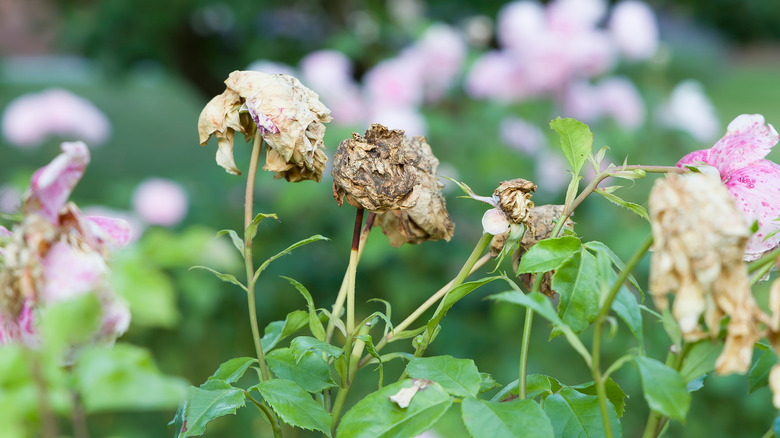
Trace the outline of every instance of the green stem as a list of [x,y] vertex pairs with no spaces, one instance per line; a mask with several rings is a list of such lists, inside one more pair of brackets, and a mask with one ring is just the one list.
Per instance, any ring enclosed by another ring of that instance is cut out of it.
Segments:
[[533,314],[533,310],[527,306],[524,325],[520,360],[519,391],[519,398],[522,400],[526,399],[527,393],[527,367],[530,344],[530,336],[532,328]]
[[331,411],[332,423],[333,421],[332,431],[334,435],[340,419],[341,415],[350,387],[349,385],[345,386],[341,386],[338,391],[336,399],[333,405],[333,410]]
[[749,282],[751,287],[755,285],[759,281],[769,272],[774,265],[773,263],[767,263],[760,268],[755,271],[751,274]]
[[348,336],[353,336],[355,312],[354,306],[355,302],[355,290],[356,272],[358,261],[358,257],[360,237],[360,230],[362,225],[364,210],[363,208],[358,208],[356,214],[351,251],[348,268],[348,277],[346,293],[347,297],[347,317],[346,328]]
[[764,268],[764,266],[769,265],[770,267],[775,263],[776,259],[780,258],[780,245],[778,247],[771,251],[765,254],[758,259],[753,261],[748,264],[748,273],[751,274],[754,272]]
[[771,438],[775,437],[774,430],[774,428],[772,427],[761,437],[764,438]]
[[638,249],[627,263],[625,267],[620,273],[605,298],[594,322],[594,334],[591,352],[592,361],[591,364],[591,370],[594,382],[596,386],[600,409],[606,437],[611,438],[613,434],[610,424],[605,385],[606,377],[601,373],[600,366],[600,354],[603,326],[611,308],[612,303],[623,285],[631,273],[636,267],[653,244],[653,237],[651,234]]
[[272,427],[274,434],[274,438],[281,438],[282,436],[281,429],[277,423],[274,415],[272,411],[266,406],[260,402],[250,395],[249,391],[244,391],[246,396],[267,418]]
[[47,387],[45,378],[41,366],[41,358],[37,351],[28,351],[31,359],[29,363],[35,387],[36,396],[38,404],[38,414],[41,420],[42,425],[41,436],[44,438],[56,438],[60,436],[58,429],[57,420],[49,402]]
[[261,344],[255,300],[254,268],[253,264],[252,241],[252,236],[246,232],[253,219],[253,197],[255,181],[259,157],[262,148],[263,140],[261,136],[257,133],[254,139],[247,179],[245,198],[244,223],[244,254],[247,283],[247,294],[249,317],[257,356],[261,371],[261,380],[269,380],[269,374]]

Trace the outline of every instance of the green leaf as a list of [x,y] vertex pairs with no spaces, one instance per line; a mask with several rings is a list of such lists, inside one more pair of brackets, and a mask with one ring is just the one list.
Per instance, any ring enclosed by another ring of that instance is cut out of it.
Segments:
[[489,373],[480,372],[481,381],[479,391],[479,393],[483,393],[499,387],[501,386]]
[[[559,391],[562,387],[559,381],[549,376],[536,374],[527,375],[526,384],[527,398],[531,399],[536,397],[538,395],[542,395],[542,399]],[[515,394],[519,391],[515,390]]]
[[[598,241],[589,241],[583,245],[589,250],[599,253],[603,253],[609,257],[612,262],[620,272],[625,269],[625,264],[605,243]],[[628,280],[633,287],[640,292],[642,299],[644,299],[644,293],[633,274],[629,274]]]
[[648,221],[650,221],[649,216],[646,209],[640,205],[632,202],[627,201],[618,196],[601,189],[596,188],[594,191],[602,195],[609,201],[615,204],[623,207],[629,210]]
[[612,309],[625,323],[634,336],[641,349],[644,344],[643,327],[643,320],[640,308],[636,296],[623,286],[620,289],[612,304]]
[[593,135],[587,125],[577,120],[570,118],[563,119],[559,117],[550,122],[550,127],[559,134],[561,147],[565,156],[569,162],[573,170],[575,175],[578,175],[581,169],[591,152],[593,141]]
[[749,371],[748,375],[749,383],[749,394],[759,389],[768,385],[768,379],[770,370],[777,362],[777,358],[774,352],[770,349],[759,354],[758,358]]
[[90,347],[81,352],[74,368],[76,384],[82,396],[85,408],[89,412],[98,412],[124,410],[170,409],[177,405],[185,393],[188,384],[181,378],[163,375],[157,368],[149,351],[139,347],[123,343],[118,343],[111,349],[100,347]]
[[278,342],[293,334],[308,324],[308,313],[299,309],[288,314],[284,321],[275,321],[268,324],[265,329],[263,337],[261,339],[261,345],[264,352],[270,351]]
[[723,347],[717,343],[714,343],[708,340],[703,340],[693,345],[686,356],[680,371],[680,375],[686,383],[690,382],[715,370],[715,362]]
[[306,353],[312,350],[316,350],[332,357],[336,358],[342,355],[342,351],[341,349],[326,342],[307,336],[299,336],[291,341],[290,349],[295,358],[300,358]]
[[532,400],[518,400],[510,402],[492,402],[469,397],[463,400],[462,407],[462,419],[471,437],[512,438],[553,438],[554,434],[552,425],[540,406]]
[[421,358],[417,357],[411,360],[405,371],[410,377],[430,380],[439,383],[446,391],[455,396],[462,397],[472,396],[476,397],[481,386],[482,378],[472,359],[457,359],[450,356],[437,356],[435,357]]
[[287,280],[301,293],[307,302],[307,306],[309,315],[309,327],[314,337],[321,341],[325,341],[326,334],[321,321],[317,315],[315,306],[311,295],[307,289],[299,282],[289,277],[281,276]]
[[290,253],[293,250],[301,246],[314,242],[322,240],[330,240],[323,236],[319,235],[315,235],[305,239],[297,242],[291,245],[282,251],[276,254],[265,261],[255,272],[253,277],[253,281],[256,281],[260,274],[267,268],[270,263],[279,258]]
[[247,287],[238,280],[234,275],[221,273],[215,270],[208,267],[202,266],[194,266],[189,269],[200,269],[209,271],[221,280],[226,282],[231,283],[240,287],[245,291],[249,292],[248,291]]
[[564,323],[558,316],[547,297],[538,292],[531,293],[527,295],[516,291],[509,291],[489,296],[487,298],[497,301],[515,304],[531,308],[532,310],[552,323],[556,329],[563,333],[569,343],[582,357],[589,364],[591,360],[590,354],[581,341],[569,326]]
[[316,393],[328,388],[336,386],[331,376],[329,367],[322,357],[316,353],[309,351],[300,356],[295,356],[292,352],[290,348],[281,348],[270,352],[266,357],[268,365],[274,373],[280,379],[284,379],[293,381],[308,392]]
[[221,380],[227,383],[232,383],[238,381],[249,367],[253,364],[257,362],[257,358],[247,357],[237,357],[229,360],[221,364],[215,373],[210,378]]
[[[272,218],[278,221],[280,221],[275,213],[268,214],[260,213],[254,217],[252,221],[247,227],[245,231],[245,235],[248,235],[250,241],[254,239],[256,235],[257,228],[262,221],[267,218]],[[243,255],[243,250],[240,250],[242,253]]]
[[682,337],[681,332],[677,323],[675,319],[672,315],[670,310],[667,306],[667,308],[663,310],[662,317],[662,325],[673,344],[679,347],[682,345]]
[[[605,382],[605,390],[607,398],[617,413],[618,417],[622,417],[625,409],[625,400],[627,396],[620,386],[609,377]],[[583,394],[597,396],[597,388],[594,382],[589,384],[581,385],[570,387]]]
[[177,306],[177,292],[171,279],[157,266],[144,259],[138,251],[133,254],[125,255],[112,259],[110,280],[114,290],[128,302],[132,316],[133,328],[138,326],[172,328],[180,321],[180,315]]
[[314,401],[309,393],[291,380],[275,379],[262,382],[249,389],[259,391],[264,399],[286,424],[308,430],[317,430],[330,437],[332,422],[331,415],[323,408],[321,404]]
[[228,234],[232,242],[239,252],[243,258],[244,254],[244,243],[242,239],[238,235],[236,231],[231,229],[224,229],[217,232],[217,238],[223,235]]
[[379,438],[414,437],[431,428],[452,404],[452,398],[438,383],[432,382],[426,387],[420,390],[412,397],[410,405],[404,409],[388,399],[404,388],[409,388],[413,386],[413,380],[409,379],[386,386],[367,396],[355,404],[344,416],[338,428],[337,437],[342,438],[364,437]]
[[551,271],[556,269],[565,261],[581,249],[581,243],[578,238],[571,236],[563,236],[561,237],[547,239],[540,241],[531,247],[522,257],[517,270],[517,274],[530,273],[541,273]]
[[500,278],[500,276],[493,276],[470,282],[464,283],[454,288],[448,292],[443,300],[441,307],[438,310],[431,318],[426,325],[426,330],[430,340],[434,339],[431,335],[441,320],[446,314],[449,309],[458,301],[476,289],[488,283]]
[[567,324],[576,333],[582,332],[594,321],[599,311],[600,293],[600,287],[596,259],[589,251],[580,251],[564,262],[556,271],[552,278],[552,288],[557,291],[560,297],[558,308],[558,314],[563,322]]
[[42,308],[40,317],[42,338],[48,351],[60,351],[74,345],[90,342],[99,326],[100,320],[101,305],[96,295],[89,293],[66,300],[52,303]]
[[246,397],[242,390],[231,386],[225,382],[217,380],[211,380],[205,383],[200,388],[190,387],[186,397],[179,407],[172,423],[175,424],[176,438],[182,438],[202,435],[205,431],[207,424],[218,417],[235,413],[237,409],[244,406]]
[[[569,438],[600,438],[605,436],[604,427],[601,416],[598,397],[584,394],[568,387],[564,387],[557,393],[549,396],[543,400],[542,404],[544,412],[551,421],[556,437]],[[613,436],[617,438],[622,436],[621,425],[614,407],[608,402],[608,413]]]
[[686,383],[677,371],[656,360],[645,357],[635,357],[635,362],[639,369],[644,396],[651,409],[673,419],[684,421],[692,397],[686,388]]

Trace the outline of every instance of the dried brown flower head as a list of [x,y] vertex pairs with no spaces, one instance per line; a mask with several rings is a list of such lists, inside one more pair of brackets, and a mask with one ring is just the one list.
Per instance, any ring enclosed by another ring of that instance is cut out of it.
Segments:
[[227,87],[224,93],[213,98],[204,108],[199,117],[198,128],[201,145],[205,145],[212,134],[218,138],[217,163],[232,174],[240,174],[233,157],[234,136],[236,132],[243,133],[247,141],[258,131],[269,146],[263,169],[275,172],[275,177],[294,182],[305,180],[320,181],[327,158],[323,150],[324,123],[331,121],[330,112],[320,101],[317,94],[304,86],[294,77],[282,74],[269,74],[251,71],[233,71],[225,82]]
[[657,180],[650,194],[650,212],[654,241],[650,277],[650,290],[657,307],[663,309],[668,306],[667,293],[676,293],[672,311],[685,340],[697,340],[707,335],[698,322],[703,317],[712,337],[717,337],[722,317],[730,315],[725,348],[715,364],[717,373],[746,372],[749,366],[754,343],[761,337],[758,326],[761,313],[752,296],[743,257],[750,232],[744,218],[730,195],[717,178],[704,174],[697,173],[682,175],[669,175],[664,179]]
[[533,194],[537,187],[533,182],[520,178],[501,182],[494,192],[493,196],[497,201],[497,206],[504,214],[510,223],[519,224],[525,222],[534,204],[531,200]]
[[437,240],[444,239],[449,241],[454,231],[454,225],[446,209],[446,202],[441,193],[442,184],[438,180],[436,172],[439,162],[433,154],[431,148],[424,137],[405,137],[404,146],[408,154],[415,154],[420,158],[412,170],[417,173],[419,184],[419,196],[415,205],[405,210],[395,210],[382,213],[378,218],[379,223],[392,246],[398,247],[405,243],[417,244],[427,240]]
[[405,147],[403,130],[391,130],[379,124],[372,124],[363,137],[355,132],[351,139],[342,140],[334,155],[332,175],[334,180],[333,187],[333,195],[340,207],[345,200],[351,205],[377,213],[411,208],[416,204],[420,194],[422,182],[417,171],[421,158],[412,148]]

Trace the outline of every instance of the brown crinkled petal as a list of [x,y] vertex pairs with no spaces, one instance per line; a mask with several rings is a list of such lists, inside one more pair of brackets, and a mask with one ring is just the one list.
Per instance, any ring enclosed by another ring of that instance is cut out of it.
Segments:
[[527,218],[530,211],[534,205],[531,198],[537,187],[533,182],[521,178],[501,182],[494,192],[494,198],[498,198],[498,207],[504,214],[509,222],[517,224],[523,223]]
[[[559,219],[563,213],[564,205],[542,205],[532,207],[529,212],[526,222],[527,230],[513,256],[513,267],[516,272],[522,257],[528,250],[528,249],[539,241],[550,237],[555,226],[555,221]],[[541,284],[540,292],[553,299],[557,293],[551,288],[551,281],[554,271],[545,274]],[[520,274],[518,276],[526,288],[530,290],[536,278],[536,274]],[[571,219],[567,219],[564,226],[571,229],[574,224]]]
[[242,118],[239,114],[241,103],[240,96],[229,89],[212,99],[203,109],[199,117],[198,126],[199,138],[201,145],[206,145],[212,134],[218,138],[218,148],[216,158],[218,164],[231,174],[240,175],[240,171],[236,167],[233,155],[233,146],[234,132],[239,131],[246,135],[248,131],[242,121],[247,122],[246,118]]
[[391,130],[379,124],[372,124],[364,136],[354,133],[352,138],[343,140],[335,152],[332,174],[334,180],[333,193],[338,204],[342,205],[344,197],[350,205],[377,213],[381,213],[392,210],[408,209],[414,206],[418,199],[421,185],[416,168],[421,157],[404,147],[404,132],[400,130]]
[[380,215],[378,219],[384,233],[388,238],[392,246],[398,247],[405,243],[417,244],[427,240],[437,240],[444,239],[449,241],[454,231],[454,225],[446,209],[446,202],[441,193],[442,184],[437,179],[436,170],[439,163],[424,137],[404,138],[404,146],[409,154],[415,154],[419,156],[418,164],[412,169],[417,172],[420,183],[419,192],[419,197],[415,205],[405,210],[388,211]]
[[699,173],[680,175],[671,175],[656,181],[650,195],[650,214],[654,240],[650,276],[650,290],[657,307],[664,309],[668,304],[666,293],[675,293],[672,311],[685,340],[699,340],[707,334],[700,322],[703,316],[711,337],[716,337],[720,329],[720,321],[726,314],[730,317],[724,349],[716,363],[716,372],[723,374],[734,372],[744,373],[748,370],[754,343],[761,337],[758,324],[762,317],[750,290],[746,266],[742,258],[750,232],[744,218],[731,196],[718,178]]

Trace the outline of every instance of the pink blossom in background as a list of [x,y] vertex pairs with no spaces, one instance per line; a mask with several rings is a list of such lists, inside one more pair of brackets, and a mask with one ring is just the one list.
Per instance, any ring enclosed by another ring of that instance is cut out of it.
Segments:
[[645,117],[645,106],[642,98],[636,86],[628,79],[624,77],[609,77],[601,80],[598,86],[598,93],[600,96],[603,114],[614,119],[621,127],[627,130],[635,130],[643,124]]
[[131,315],[129,305],[122,299],[116,296],[112,296],[110,301],[102,303],[103,312],[101,316],[100,333],[101,337],[110,341],[115,339],[125,333],[129,327],[131,320]]
[[292,76],[299,76],[295,68],[284,63],[261,59],[253,62],[246,68],[246,70],[255,71],[271,74],[286,74]]
[[0,186],[0,213],[5,213],[9,214],[18,212],[21,206],[21,201],[22,193],[16,187],[9,185]]
[[490,51],[481,55],[474,63],[467,74],[465,82],[465,90],[468,95],[474,98],[491,99],[506,102],[527,98],[531,93],[521,75],[522,71],[516,65],[510,54],[504,51]]
[[353,68],[351,60],[341,52],[333,50],[321,50],[309,54],[301,60],[300,65],[303,82],[308,85],[319,94],[323,102],[331,111],[331,115],[336,123],[343,125],[355,125],[363,123],[366,116],[365,104],[359,86],[353,77]]
[[764,158],[778,141],[780,137],[771,124],[765,124],[764,116],[756,114],[752,115],[743,114],[734,119],[728,126],[726,133],[712,148],[693,152],[685,156],[677,163],[678,167],[703,163],[717,169],[721,179],[750,222],[757,221],[759,229],[748,241],[745,258],[749,261],[756,259],[780,244],[780,232],[769,238],[765,237],[780,228],[780,221],[775,221],[780,215],[780,166]]
[[435,23],[427,28],[421,37],[409,50],[419,59],[417,63],[427,99],[435,101],[441,98],[459,76],[467,51],[466,43],[461,33],[451,26],[441,23]]
[[538,185],[537,193],[554,194],[560,194],[565,190],[570,180],[568,172],[568,165],[560,155],[545,151],[536,157],[535,176],[534,182]]
[[95,251],[76,248],[65,242],[56,242],[47,252],[43,259],[43,285],[39,298],[48,303],[67,300],[99,289],[104,282],[108,269],[102,255]]
[[542,38],[547,26],[544,8],[541,4],[535,1],[525,0],[527,1],[516,1],[505,4],[499,11],[497,19],[497,38],[501,47],[511,50],[519,51],[524,50],[528,46],[534,44]]
[[25,215],[34,212],[44,216],[50,223],[57,224],[60,211],[65,204],[75,186],[81,178],[87,165],[90,161],[90,154],[86,145],[82,142],[66,143],[60,145],[63,153],[59,155],[49,164],[39,169],[33,174],[29,188],[25,196],[24,207]]
[[14,318],[10,317],[2,312],[0,312],[0,345],[6,345],[17,342],[29,346],[35,346],[37,343],[37,332],[35,326],[35,317],[32,304],[30,300],[24,300],[20,313]]
[[186,191],[176,182],[160,178],[149,178],[141,183],[134,192],[132,201],[134,209],[141,219],[151,224],[166,226],[175,226],[185,218],[188,208],[188,197]]
[[2,116],[2,133],[12,145],[23,148],[40,146],[49,136],[73,140],[82,140],[93,146],[99,146],[107,140],[111,132],[111,125],[106,116],[89,101],[63,89],[51,89],[40,92],[22,95],[9,103]]
[[540,127],[518,117],[508,116],[503,119],[500,123],[499,130],[499,135],[502,141],[517,150],[529,155],[533,155],[547,147],[547,139]]
[[702,142],[714,140],[720,130],[720,124],[713,105],[705,93],[703,87],[699,82],[692,80],[687,80],[678,84],[673,90],[668,100],[658,108],[657,114],[660,124],[687,132],[698,141]]
[[656,17],[652,9],[645,2],[633,0],[623,0],[613,8],[608,25],[608,29],[622,54],[627,58],[633,60],[645,60],[651,58],[657,51],[659,44],[659,33]]
[[420,77],[416,59],[391,58],[380,62],[368,71],[363,78],[364,92],[369,106],[381,105],[391,107],[417,107],[422,103],[423,91],[422,77]]
[[392,129],[403,129],[408,136],[425,136],[428,128],[424,118],[415,107],[402,107],[378,106],[371,109],[370,114],[371,123],[380,123]]
[[588,124],[594,123],[601,119],[603,112],[603,108],[597,88],[586,81],[578,81],[571,84],[568,88],[563,101],[563,115],[566,117],[571,117]]
[[552,0],[547,7],[547,19],[549,27],[555,31],[566,34],[579,34],[595,28],[606,14],[607,5],[604,0]]

